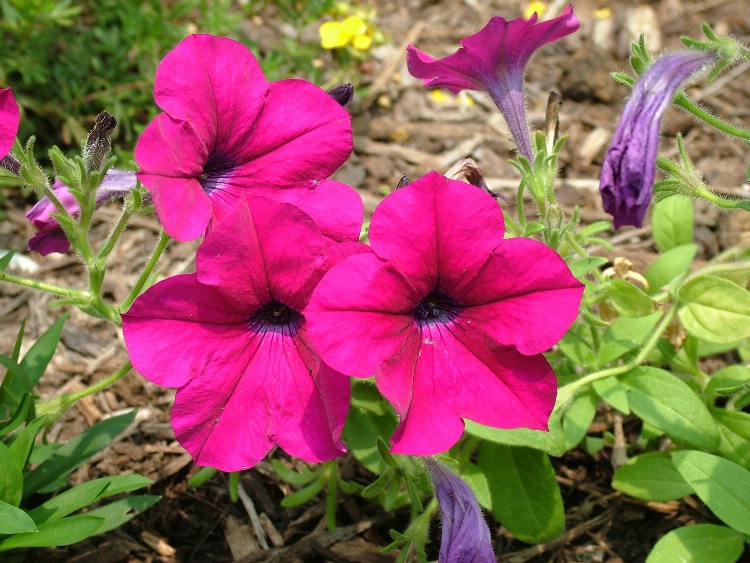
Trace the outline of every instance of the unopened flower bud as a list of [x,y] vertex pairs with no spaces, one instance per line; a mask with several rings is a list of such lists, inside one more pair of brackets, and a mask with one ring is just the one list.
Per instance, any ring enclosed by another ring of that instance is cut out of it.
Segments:
[[9,171],[16,175],[20,175],[21,167],[21,163],[15,158],[9,154],[0,159],[0,167],[4,168]]
[[109,138],[117,124],[117,120],[110,114],[106,112],[101,112],[97,117],[94,127],[87,137],[86,145],[84,149],[84,162],[88,172],[100,170],[111,149],[111,143]]
[[395,189],[399,189],[404,187],[412,183],[413,181],[408,175],[404,173],[398,183]]
[[354,87],[350,84],[345,84],[343,85],[337,86],[327,91],[327,93],[343,107],[345,107],[351,103],[353,99],[354,95]]

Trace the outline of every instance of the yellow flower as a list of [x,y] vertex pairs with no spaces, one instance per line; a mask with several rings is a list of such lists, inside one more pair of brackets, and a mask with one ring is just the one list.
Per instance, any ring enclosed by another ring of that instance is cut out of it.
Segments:
[[352,43],[355,48],[359,50],[368,50],[373,40],[367,34],[367,25],[361,17],[357,16],[350,16],[340,22],[326,22],[321,25],[319,29],[322,47],[326,49],[332,49],[342,47]]
[[529,19],[535,11],[539,17],[543,16],[547,8],[545,3],[537,0],[533,0],[533,1],[529,3],[524,12],[524,18]]

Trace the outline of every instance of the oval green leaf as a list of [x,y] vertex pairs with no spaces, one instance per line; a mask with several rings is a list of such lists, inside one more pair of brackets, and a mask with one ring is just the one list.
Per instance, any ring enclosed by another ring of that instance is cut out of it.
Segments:
[[697,253],[698,247],[694,244],[688,244],[675,247],[665,252],[647,269],[645,276],[649,284],[649,288],[648,293],[652,295],[659,292],[663,287],[669,285],[674,278],[682,275],[688,272],[694,258]]
[[33,519],[23,510],[0,500],[0,534],[9,535],[21,533],[32,533],[38,531]]
[[744,549],[744,540],[742,536],[730,528],[709,524],[697,524],[673,530],[661,538],[656,544],[646,560],[646,563],[672,563],[676,561],[683,563],[733,563],[738,560]]
[[679,299],[683,305],[678,311],[679,317],[686,330],[697,337],[710,342],[721,343],[735,342],[750,336],[750,292],[728,280],[712,276],[699,276],[687,282],[679,291]]
[[655,304],[651,298],[633,284],[625,280],[619,279],[611,279],[607,293],[610,300],[615,309],[622,315],[629,317],[643,317],[649,315],[654,312]]
[[99,517],[87,515],[77,515],[38,526],[38,532],[18,534],[0,541],[0,551],[6,551],[12,549],[24,547],[49,547],[70,545],[81,541],[96,533],[105,520]]
[[675,247],[693,242],[693,213],[692,200],[686,197],[672,196],[664,199],[655,204],[652,217],[653,236],[658,247],[663,253]]
[[613,488],[641,500],[663,502],[682,498],[693,493],[693,489],[683,478],[677,470],[668,452],[650,452],[633,457],[624,465],[617,470],[613,477],[612,484]]
[[693,488],[695,492],[716,516],[728,525],[743,534],[750,534],[750,472],[738,465],[718,456],[699,451],[681,451],[673,453],[673,461],[677,469],[683,477]]

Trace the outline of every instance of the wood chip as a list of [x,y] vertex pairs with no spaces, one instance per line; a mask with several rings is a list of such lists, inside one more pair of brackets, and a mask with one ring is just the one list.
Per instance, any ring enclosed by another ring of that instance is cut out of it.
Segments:
[[169,545],[166,538],[156,536],[156,535],[148,531],[143,531],[141,534],[141,540],[160,555],[167,557],[171,557],[176,554],[176,550]]
[[230,515],[227,519],[225,527],[225,538],[232,554],[233,561],[239,560],[254,552],[261,550],[250,527],[234,516]]

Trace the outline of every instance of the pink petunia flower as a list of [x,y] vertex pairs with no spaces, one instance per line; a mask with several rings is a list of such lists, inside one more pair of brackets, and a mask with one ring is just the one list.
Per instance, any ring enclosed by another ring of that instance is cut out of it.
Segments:
[[[167,233],[178,240],[192,240],[203,234],[230,213],[242,194],[259,195],[294,204],[312,216],[324,234],[338,241],[357,241],[362,217],[362,200],[351,187],[325,179],[347,159],[352,149],[351,119],[348,113],[325,91],[306,81],[290,79],[269,83],[251,52],[243,45],[230,39],[205,35],[191,35],[166,55],[158,67],[155,82],[155,101],[163,111],[147,126],[136,145],[135,158],[140,167],[138,177],[152,194],[156,211]],[[321,198],[336,204],[320,205]]]
[[412,46],[407,47],[407,64],[409,72],[417,78],[425,79],[424,86],[443,86],[455,94],[465,89],[483,91],[488,93],[504,117],[522,155],[533,161],[532,148],[524,106],[523,79],[526,64],[534,52],[542,46],[575,32],[579,27],[579,21],[573,12],[573,8],[570,4],[559,17],[538,24],[536,11],[528,20],[519,17],[509,22],[501,17],[493,17],[481,31],[460,41],[462,47],[452,55],[437,60]]
[[[26,213],[26,217],[31,221],[38,231],[29,241],[27,251],[33,250],[44,256],[54,252],[65,253],[70,249],[70,244],[66,235],[52,214],[56,213],[56,209],[49,199],[45,197],[40,200]],[[110,169],[106,174],[101,186],[97,190],[95,203],[96,207],[112,199],[125,197],[136,185],[136,176],[134,172]],[[78,217],[80,210],[78,202],[69,191],[68,187],[57,179],[52,186],[55,194],[71,216]]]
[[11,88],[0,89],[0,158],[4,157],[10,153],[17,134],[20,118],[20,114],[19,107],[13,95]]
[[305,311],[313,289],[335,260],[367,248],[359,243],[333,243],[323,235],[310,217],[295,207],[259,197],[242,198],[232,213],[208,235],[197,251],[196,273],[167,278],[148,289],[123,316],[124,339],[134,367],[153,383],[178,388],[172,413],[172,423],[177,439],[193,456],[197,464],[212,466],[224,471],[236,471],[257,464],[276,443],[289,454],[311,462],[330,460],[345,452],[340,437],[348,409],[350,379],[324,364],[308,337]]
[[445,451],[455,444],[464,430],[463,417],[491,427],[545,429],[556,398],[556,378],[542,353],[557,342],[576,318],[583,288],[557,253],[541,243],[523,238],[504,239],[503,213],[491,195],[468,184],[446,178],[434,172],[386,197],[374,212],[370,228],[371,252],[347,258],[331,269],[318,286],[306,311],[310,334],[324,361],[334,368],[357,377],[375,375],[378,388],[398,412],[401,421],[392,438],[394,453],[427,455]]

